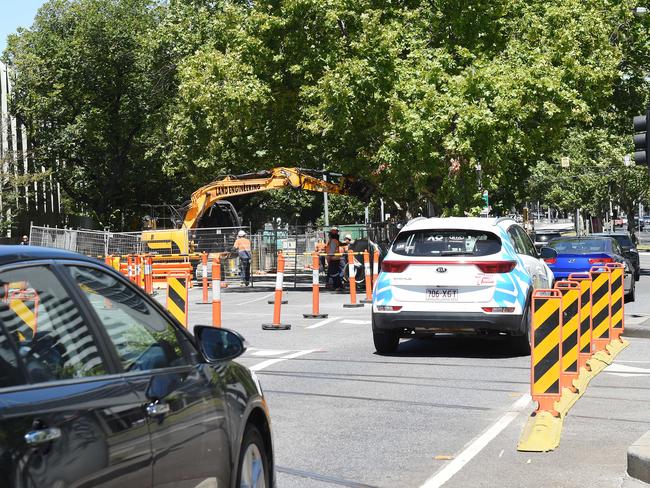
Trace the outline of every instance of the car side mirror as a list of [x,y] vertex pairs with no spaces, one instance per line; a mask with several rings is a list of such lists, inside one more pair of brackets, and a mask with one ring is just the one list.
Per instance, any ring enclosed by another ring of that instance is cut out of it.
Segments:
[[556,250],[552,248],[548,247],[542,247],[539,252],[540,256],[540,258],[547,262],[550,261],[557,259],[558,254]]
[[209,326],[198,325],[194,327],[194,334],[200,350],[204,358],[210,363],[216,363],[234,359],[243,354],[246,350],[245,339],[239,334],[228,329],[220,328]]

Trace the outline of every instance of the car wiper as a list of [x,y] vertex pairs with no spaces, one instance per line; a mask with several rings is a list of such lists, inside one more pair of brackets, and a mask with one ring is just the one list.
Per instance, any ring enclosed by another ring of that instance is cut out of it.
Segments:
[[440,255],[449,256],[454,256],[471,255],[471,253],[469,253],[466,251],[441,251]]

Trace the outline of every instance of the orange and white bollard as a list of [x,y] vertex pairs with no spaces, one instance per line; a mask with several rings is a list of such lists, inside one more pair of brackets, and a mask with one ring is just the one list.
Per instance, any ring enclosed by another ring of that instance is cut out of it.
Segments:
[[363,303],[372,303],[372,279],[370,261],[370,256],[368,250],[365,250],[363,253],[364,268],[365,276],[365,298],[360,301]]
[[349,249],[348,253],[348,264],[350,295],[350,303],[344,304],[343,303],[343,307],[348,308],[355,308],[362,307],[365,305],[362,303],[358,303],[356,296],[356,276],[354,262],[354,252]]
[[135,283],[136,281],[136,266],[135,262],[134,257],[133,255],[128,255],[127,262],[127,272],[129,280]]
[[312,313],[308,314],[308,313],[303,314],[303,318],[327,318],[329,314],[319,313],[319,293],[320,289],[319,274],[319,255],[317,251],[312,254],[312,275],[313,279],[312,288]]
[[[213,259],[212,268],[212,321],[214,327],[221,327],[221,266],[219,256],[218,256]],[[203,276],[207,276],[207,271]]]
[[208,285],[208,256],[206,252],[203,252],[201,258],[202,280],[202,302],[198,302],[204,304],[209,304]]
[[379,271],[379,260],[380,256],[378,248],[377,250],[376,248],[373,254],[373,268],[372,285],[373,289],[378,279]]
[[153,284],[152,267],[153,257],[146,255],[143,256],[144,268],[144,291],[149,295],[153,295]]
[[281,251],[278,253],[278,265],[275,289],[274,311],[273,316],[273,322],[270,324],[262,324],[262,330],[288,330],[292,327],[288,324],[283,324],[280,322],[282,298],[283,278],[285,266],[285,258]]

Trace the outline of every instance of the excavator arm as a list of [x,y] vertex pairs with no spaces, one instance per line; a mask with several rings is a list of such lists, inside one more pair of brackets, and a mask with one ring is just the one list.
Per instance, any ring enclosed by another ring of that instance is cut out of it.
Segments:
[[[371,189],[368,184],[351,176],[317,171],[308,169],[278,167],[267,171],[236,176],[228,176],[204,186],[194,192],[184,219],[183,226],[188,229],[194,228],[201,217],[216,201],[230,197],[283,188],[294,188],[317,192],[323,192],[346,195],[353,195],[365,201],[369,200]],[[327,176],[328,180],[323,179]]]

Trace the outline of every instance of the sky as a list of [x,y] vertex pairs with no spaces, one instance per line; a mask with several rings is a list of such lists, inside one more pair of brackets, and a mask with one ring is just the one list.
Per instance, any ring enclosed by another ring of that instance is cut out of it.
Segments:
[[0,53],[3,52],[6,46],[6,37],[10,34],[15,32],[18,27],[31,27],[35,15],[39,7],[45,3],[45,0],[0,0]]

